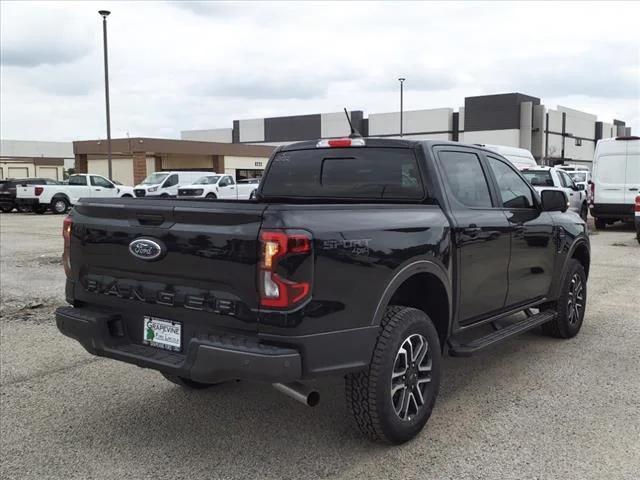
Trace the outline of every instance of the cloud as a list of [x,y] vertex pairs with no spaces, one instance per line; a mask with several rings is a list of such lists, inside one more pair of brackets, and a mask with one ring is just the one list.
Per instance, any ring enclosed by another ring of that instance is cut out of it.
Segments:
[[576,95],[609,98],[640,99],[640,45],[610,43],[589,48],[577,55],[564,54],[545,58],[529,59],[525,62],[517,61],[508,63],[505,68],[499,69],[505,84],[518,85],[521,90],[535,92],[536,95],[558,97]]
[[118,2],[103,0],[98,4],[91,2],[0,2],[0,127],[3,137],[61,140],[104,137],[104,107],[101,22],[97,9],[109,8],[109,50],[113,137],[125,135],[176,136],[184,129],[230,127],[233,119],[339,111],[345,106],[371,113],[398,109],[398,77],[405,77],[404,100],[406,109],[460,107],[466,96],[517,91],[540,97],[550,107],[553,102],[597,114],[602,121],[620,118],[640,129],[639,97],[640,55],[639,4],[593,4],[587,9],[576,9],[574,3],[501,3],[339,2]]
[[42,15],[38,13],[39,5],[28,2],[24,4],[3,2],[2,7],[2,19],[0,24],[2,31],[2,41],[0,45],[0,61],[3,66],[29,67],[70,63],[79,59],[91,52],[92,44],[89,26],[80,23],[73,12],[66,12],[54,8]]

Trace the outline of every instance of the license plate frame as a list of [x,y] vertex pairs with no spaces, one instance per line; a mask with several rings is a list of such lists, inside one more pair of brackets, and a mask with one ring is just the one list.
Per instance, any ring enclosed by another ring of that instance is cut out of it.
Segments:
[[142,343],[149,346],[160,349],[175,352],[182,352],[182,340],[183,326],[181,322],[153,316],[145,315],[143,319]]

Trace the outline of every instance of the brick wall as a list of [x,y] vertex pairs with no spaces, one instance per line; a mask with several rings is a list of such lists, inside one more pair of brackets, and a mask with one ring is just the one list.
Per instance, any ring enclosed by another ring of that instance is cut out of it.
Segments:
[[134,152],[132,157],[133,159],[133,164],[134,184],[138,184],[145,179],[147,175],[146,160],[146,152]]
[[87,155],[85,154],[76,154],[75,157],[74,167],[75,173],[87,173],[88,167]]

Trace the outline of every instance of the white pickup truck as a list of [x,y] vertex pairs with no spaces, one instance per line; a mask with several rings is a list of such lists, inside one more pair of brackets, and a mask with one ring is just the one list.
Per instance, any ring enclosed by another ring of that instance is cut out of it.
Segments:
[[578,214],[583,220],[587,221],[588,207],[587,191],[583,184],[576,184],[569,174],[563,170],[555,167],[542,166],[522,168],[521,172],[534,188],[539,192],[546,190],[561,190],[565,192],[569,201],[568,208]]
[[35,212],[41,214],[50,209],[54,213],[60,214],[64,213],[81,198],[118,197],[134,197],[133,187],[118,185],[102,176],[93,174],[76,174],[69,177],[67,184],[53,185],[29,185],[16,187],[16,203],[20,206],[29,207]]
[[183,186],[178,189],[178,198],[196,198],[219,199],[247,200],[251,198],[253,193],[258,187],[259,179],[254,179],[236,182],[232,175],[212,174],[203,176],[190,185]]

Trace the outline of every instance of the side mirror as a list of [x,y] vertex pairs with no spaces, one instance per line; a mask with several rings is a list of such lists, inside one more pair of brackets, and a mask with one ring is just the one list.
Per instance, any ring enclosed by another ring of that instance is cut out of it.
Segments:
[[541,192],[542,206],[543,211],[556,211],[565,212],[568,208],[568,197],[564,191],[556,190],[544,190]]

